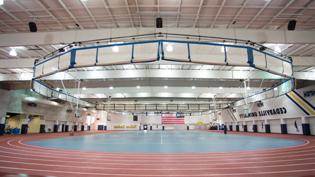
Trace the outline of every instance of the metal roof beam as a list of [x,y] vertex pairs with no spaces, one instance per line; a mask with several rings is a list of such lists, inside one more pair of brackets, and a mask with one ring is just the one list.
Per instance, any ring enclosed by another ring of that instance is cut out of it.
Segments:
[[80,29],[84,29],[84,27],[80,25],[80,23],[70,11],[67,7],[62,0],[58,0],[58,1],[60,4],[66,11],[71,17],[74,21],[77,25],[78,24]]
[[222,2],[219,8],[213,21],[210,26],[210,28],[213,28],[217,20],[217,19],[219,16],[223,8],[226,1],[227,0],[222,0]]

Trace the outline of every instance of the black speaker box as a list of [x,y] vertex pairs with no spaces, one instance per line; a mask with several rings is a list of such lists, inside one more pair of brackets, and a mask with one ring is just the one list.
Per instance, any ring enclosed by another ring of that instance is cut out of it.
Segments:
[[291,31],[295,30],[296,24],[297,21],[295,20],[290,20],[288,23],[288,27],[287,27],[289,31]]
[[162,18],[158,17],[160,18],[156,18],[156,28],[163,28],[163,22]]
[[28,26],[29,24],[29,28],[30,32],[37,32],[37,26],[35,22],[29,22]]

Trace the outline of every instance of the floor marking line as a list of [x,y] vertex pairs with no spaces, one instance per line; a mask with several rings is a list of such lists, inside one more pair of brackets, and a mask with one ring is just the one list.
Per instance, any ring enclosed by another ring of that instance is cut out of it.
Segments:
[[[140,174],[120,174],[114,173],[116,174],[101,173],[81,172],[75,172],[52,170],[30,169],[32,168],[22,168],[12,167],[0,166],[0,168],[5,169],[20,170],[31,171],[44,172],[69,174],[88,175],[98,175],[105,176],[103,175],[120,176],[164,176],[169,176],[171,175],[158,174],[160,175],[152,175],[148,174],[144,175]],[[251,172],[239,173],[219,174],[207,174],[209,173],[203,174],[196,174],[184,175],[180,175],[172,174],[171,176],[214,176],[231,176],[250,175],[269,174],[275,174],[288,173],[307,172],[314,172],[315,170],[315,169],[305,169],[303,170],[294,170],[280,171],[270,172],[272,171],[264,172]]]
[[[291,162],[307,160],[315,160],[315,157],[311,158],[288,159],[280,160],[275,160],[259,161],[247,162],[249,161],[244,161],[238,162],[240,161],[232,162],[220,162],[220,165],[224,165],[231,164],[231,165],[236,164],[249,164],[264,163],[268,163],[287,162]],[[126,163],[121,163],[101,162],[90,162],[92,161],[86,162],[78,161],[72,163],[85,164],[89,164],[108,165],[117,165],[136,166],[141,165],[154,166],[158,164],[158,163],[134,163],[130,164]],[[38,161],[57,162],[63,162],[67,163],[70,161],[62,160],[42,159],[37,159],[24,157],[20,157],[1,155],[0,153],[0,157],[4,157],[8,158],[29,160]],[[192,166],[205,165],[207,164],[202,163],[198,164],[194,163],[182,163],[178,164],[174,163],[170,163],[170,165],[175,166],[182,166],[187,165]],[[160,163],[166,164],[169,162],[162,162]]]
[[[96,167],[84,166],[84,168],[102,170],[121,170],[140,171],[186,171],[190,171],[209,170],[223,170],[242,169],[247,169],[264,168],[268,168],[287,167],[291,167],[309,165],[315,165],[315,162],[311,162],[309,163],[291,164],[271,165],[254,166],[238,167],[221,167],[201,168],[183,168],[185,169],[179,168],[133,168],[129,168],[123,167],[125,168],[113,167]],[[49,167],[74,168],[78,168],[82,169],[82,166],[63,165],[53,164],[43,164],[39,163],[23,162],[12,161],[4,160],[0,160],[0,162],[6,163],[17,164],[32,165]]]

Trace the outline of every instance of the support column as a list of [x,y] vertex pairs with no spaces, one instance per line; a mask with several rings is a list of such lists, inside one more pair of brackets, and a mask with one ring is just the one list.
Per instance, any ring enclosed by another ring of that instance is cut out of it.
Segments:
[[302,125],[303,135],[308,136],[310,136],[311,135],[310,126],[308,119],[304,117],[301,117]]
[[281,121],[281,134],[287,134],[288,133],[287,130],[287,125],[284,119],[279,120]]

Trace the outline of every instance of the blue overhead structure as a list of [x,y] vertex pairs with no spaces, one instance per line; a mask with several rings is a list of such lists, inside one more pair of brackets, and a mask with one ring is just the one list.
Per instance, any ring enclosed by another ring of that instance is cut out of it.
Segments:
[[[73,43],[46,57],[37,61],[34,66],[33,89],[38,93],[43,94],[41,90],[44,84],[41,80],[50,75],[60,72],[75,68],[98,66],[117,65],[135,63],[144,63],[162,61],[193,63],[211,65],[224,65],[249,67],[265,71],[279,76],[287,80],[293,79],[292,60],[288,57],[273,51],[263,46],[247,41],[207,37],[194,36],[187,37],[179,35],[170,35],[166,34],[157,36],[152,34],[152,36],[148,35],[125,38],[121,39],[119,38],[114,41],[114,39]],[[283,94],[289,91],[293,88],[293,84],[292,83],[283,87]],[[48,93],[54,96],[54,89]],[[69,97],[72,101],[72,96],[66,94],[64,97]],[[50,96],[45,93],[44,96]],[[88,104],[83,102],[79,104]],[[45,86],[51,90],[52,88]],[[279,86],[280,90],[283,86]]]

